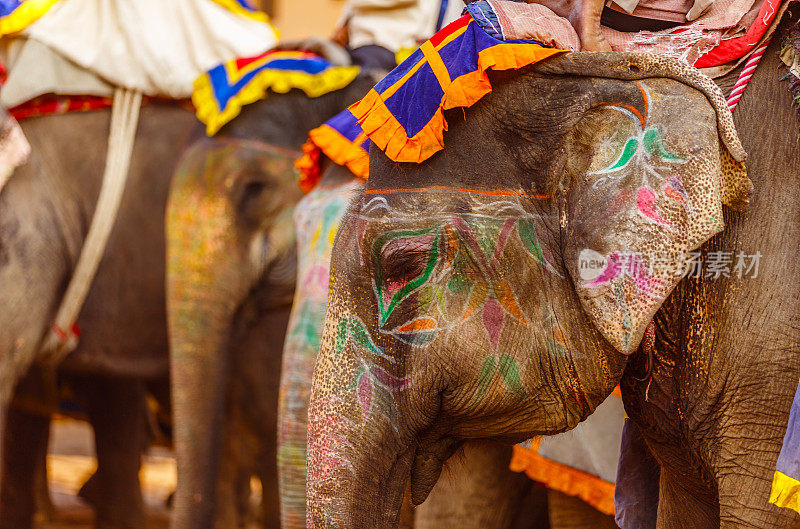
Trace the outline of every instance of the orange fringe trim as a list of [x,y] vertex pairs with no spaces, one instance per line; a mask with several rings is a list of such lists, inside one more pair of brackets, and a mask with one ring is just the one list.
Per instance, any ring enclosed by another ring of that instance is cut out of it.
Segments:
[[[407,136],[403,127],[387,108],[381,94],[373,89],[360,101],[350,106],[350,110],[360,122],[364,131],[378,148],[384,151],[389,158],[395,161],[420,163],[444,148],[443,131],[448,129],[443,110],[459,107],[469,107],[491,92],[492,88],[486,70],[498,70],[519,69],[554,55],[566,52],[567,50],[540,47],[534,44],[517,44],[494,45],[479,52],[478,69],[455,79],[442,88],[444,93],[439,107],[424,128],[411,138]],[[386,90],[388,99],[396,90],[391,88]]]
[[359,136],[354,144],[331,127],[324,125],[309,131],[309,140],[301,147],[304,155],[295,162],[295,166],[300,172],[299,186],[304,193],[308,193],[319,183],[321,176],[320,158],[322,153],[337,164],[346,167],[356,176],[366,180],[368,176],[369,161],[368,155],[360,146],[367,136]]
[[509,468],[515,472],[525,472],[528,477],[543,484],[547,487],[581,499],[606,515],[614,515],[614,485],[598,477],[568,466],[557,463],[538,454],[538,447],[539,439],[536,439],[530,450],[515,444]]

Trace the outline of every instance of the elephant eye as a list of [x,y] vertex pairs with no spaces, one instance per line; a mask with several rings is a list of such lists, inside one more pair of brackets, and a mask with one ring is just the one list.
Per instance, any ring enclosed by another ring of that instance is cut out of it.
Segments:
[[383,248],[381,254],[381,263],[382,279],[386,284],[399,283],[404,283],[420,276],[425,272],[430,260],[430,255],[434,242],[434,236],[432,233],[421,236],[399,238],[388,242]]

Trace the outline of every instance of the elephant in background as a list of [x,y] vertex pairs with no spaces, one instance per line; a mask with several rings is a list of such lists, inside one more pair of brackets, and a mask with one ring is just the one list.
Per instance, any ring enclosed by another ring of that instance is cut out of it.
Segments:
[[[144,429],[142,381],[168,377],[168,360],[163,281],[164,272],[163,217],[170,175],[195,124],[195,117],[183,108],[153,104],[142,107],[126,190],[104,257],[77,323],[83,333],[79,346],[59,368],[64,375],[80,377],[86,394],[101,393],[103,398],[91,400],[89,414],[95,416],[96,448],[99,465],[96,483],[115,500],[98,504],[96,514],[98,527],[142,527],[145,522],[138,477],[138,462]],[[93,213],[102,178],[111,111],[93,111],[27,119],[20,124],[32,147],[29,161],[15,170],[0,193],[0,304],[5,308],[0,315],[0,426],[3,449],[2,501],[0,505],[0,527],[29,528],[33,511],[35,465],[43,459],[50,420],[21,409],[10,412],[14,420],[5,420],[16,384],[37,358],[42,338],[48,330],[76,262]],[[21,447],[30,457],[14,460]],[[34,447],[42,453],[34,457]],[[5,446],[11,440],[17,446]]]
[[[624,401],[662,468],[657,527],[789,527],[795,516],[767,505],[768,490],[798,374],[794,340],[785,319],[800,304],[789,240],[799,240],[796,223],[777,214],[797,207],[798,194],[784,193],[770,204],[756,203],[747,215],[727,214],[729,230],[706,245],[707,250],[751,251],[763,240],[773,257],[752,285],[707,277],[681,282],[685,256],[724,228],[722,203],[743,210],[752,187],[741,162],[745,156],[720,89],[693,68],[668,58],[635,54],[582,52],[549,59],[522,73],[491,73],[493,92],[469,109],[447,112],[446,149],[421,164],[395,163],[373,148],[367,187],[350,205],[332,251],[330,298],[309,407],[308,528],[396,528],[406,482],[410,480],[412,502],[421,504],[438,480],[444,461],[463,444],[477,438],[509,442],[566,431],[588,416],[622,379]],[[799,178],[789,97],[775,81],[749,97],[767,101],[779,127],[774,144],[752,126],[741,128],[752,155],[748,167],[759,186],[770,178]],[[633,354],[654,316],[657,326],[653,373],[646,384],[633,381],[648,376],[647,358]],[[769,347],[754,354],[764,327],[771,329]],[[746,105],[737,116],[738,123],[761,114]],[[680,372],[691,391],[685,392],[670,374]],[[760,439],[758,450],[751,452],[744,439]],[[775,180],[764,188],[774,194],[781,186]],[[782,313],[767,309],[777,299]],[[774,232],[773,219],[782,219],[781,229]],[[765,398],[776,404],[764,413]],[[758,314],[759,326],[746,325]]]
[[[165,213],[170,183],[189,139],[202,133],[194,115],[181,107],[153,104],[142,106],[126,190],[107,248],[77,323],[82,332],[79,346],[59,367],[60,375],[75,380],[95,429],[98,470],[88,491],[103,491],[104,499],[94,500],[98,528],[141,528],[146,523],[137,472],[146,430],[144,414],[144,382],[166,381],[170,370],[165,285]],[[16,383],[37,359],[39,346],[52,321],[78,257],[94,209],[104,167],[110,112],[102,110],[26,119],[21,125],[33,149],[28,163],[17,168],[0,193],[0,303],[4,308],[0,319],[0,441],[16,444],[2,447],[4,463],[0,499],[0,527],[29,528],[34,508],[34,478],[38,457],[29,457],[19,449],[35,447],[45,451],[49,421],[37,414],[15,409],[13,421],[4,420]],[[247,117],[221,131],[232,143],[235,138],[260,138],[299,150],[308,131],[357,97],[344,90],[311,100],[299,93],[272,96],[245,109]],[[259,426],[249,430],[274,440],[274,404],[277,392],[279,363],[279,349],[268,358],[259,334],[275,335],[275,322],[287,316],[291,287],[270,295],[273,301],[285,295],[285,313],[267,321],[249,321],[240,328],[232,325],[231,348],[243,348],[232,361],[236,370],[253,355],[266,363],[256,368],[250,364],[236,375],[256,376],[262,368],[273,375],[272,384],[242,378],[230,396],[242,402],[242,388],[258,388],[253,394],[270,404],[248,402],[247,412],[235,418],[240,428],[243,419]],[[243,190],[248,205],[255,205],[263,188],[257,182]],[[359,95],[375,82],[365,75],[351,86]],[[272,513],[277,505],[277,488],[266,481],[264,493],[272,498]],[[224,497],[232,497],[233,471],[225,471],[231,483],[223,483]],[[256,304],[241,310],[246,315],[262,308]],[[241,444],[252,437],[236,434]],[[264,180],[277,179],[281,175],[262,175]],[[294,275],[277,267],[272,273]],[[257,412],[266,414],[255,421],[251,416]],[[242,466],[227,459],[226,465]]]
[[[217,483],[220,476],[234,477],[234,470],[219,462],[223,451],[243,451],[242,443],[257,451],[251,463],[275,473],[275,414],[280,369],[275,360],[280,357],[295,282],[296,266],[295,238],[292,222],[293,207],[301,196],[293,163],[310,130],[362,96],[376,82],[371,74],[361,74],[347,87],[312,100],[295,91],[248,106],[213,138],[198,139],[187,150],[173,178],[166,215],[167,261],[167,306],[170,344],[175,448],[178,462],[178,487],[175,495],[172,527],[178,529],[227,528],[218,518],[221,502]],[[264,522],[269,527],[278,526],[277,490],[265,505]],[[225,412],[225,401],[230,399],[237,403],[235,417]],[[231,422],[249,424],[241,438],[230,435],[239,428]],[[250,383],[242,385],[233,374],[241,368]],[[253,337],[252,325],[268,326],[269,331]],[[252,352],[242,357],[236,343],[247,343]],[[254,394],[262,404],[251,406]],[[269,360],[265,360],[264,344],[269,348]]]

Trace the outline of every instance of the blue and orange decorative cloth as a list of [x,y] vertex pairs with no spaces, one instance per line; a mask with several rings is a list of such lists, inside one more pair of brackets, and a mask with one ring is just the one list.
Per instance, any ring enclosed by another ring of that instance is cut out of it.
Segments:
[[304,155],[294,163],[300,172],[299,184],[302,191],[307,193],[314,188],[321,178],[320,157],[323,153],[335,163],[347,167],[355,175],[363,179],[367,179],[369,162],[368,158],[370,141],[349,109],[345,109],[322,125],[310,131],[308,140],[303,147]]
[[533,40],[501,40],[489,35],[469,13],[448,25],[427,41],[374,87],[362,100],[309,134],[309,141],[304,148],[305,155],[296,164],[301,172],[301,188],[311,189],[320,178],[319,157],[323,153],[335,163],[347,166],[358,176],[367,177],[369,143],[374,144],[395,161],[421,163],[444,147],[443,132],[447,127],[443,110],[471,106],[493,90],[486,71],[518,69],[567,51],[546,46]]
[[788,508],[800,513],[800,386],[798,386],[791,408],[789,419],[780,454],[776,465],[769,502],[781,507]]
[[219,129],[238,115],[243,106],[263,99],[269,90],[283,94],[295,88],[303,90],[309,97],[318,97],[349,85],[359,73],[359,67],[354,66],[340,67],[313,53],[298,51],[273,50],[251,57],[239,58],[217,66],[195,80],[192,101],[195,106],[198,119],[206,125],[207,134],[212,137]]
[[443,110],[471,106],[492,90],[486,70],[518,69],[567,51],[549,47],[532,40],[499,40],[485,32],[470,15],[466,15],[442,29],[376,85],[361,101],[349,108],[367,135],[390,159],[401,162],[422,162],[443,148],[443,132],[447,127]]

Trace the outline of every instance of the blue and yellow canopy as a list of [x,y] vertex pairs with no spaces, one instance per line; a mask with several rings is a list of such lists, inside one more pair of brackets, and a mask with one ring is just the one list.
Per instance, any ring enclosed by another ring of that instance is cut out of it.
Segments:
[[0,36],[4,36],[22,31],[46,13],[58,0],[0,0]]
[[[0,0],[0,37],[20,32],[44,15],[58,0]],[[211,0],[239,16],[272,25],[267,13],[259,11],[246,0]]]
[[310,97],[317,97],[346,86],[354,80],[361,69],[354,66],[338,67],[323,58],[309,52],[276,50],[263,53],[254,57],[240,58],[222,64],[210,70],[195,81],[192,99],[198,119],[205,124],[208,136],[213,136],[219,129],[238,115],[243,106],[263,99],[268,90],[284,94],[294,88],[301,89]]

